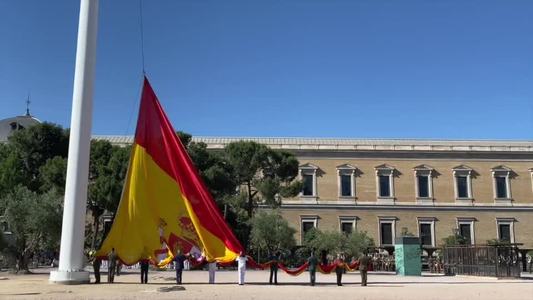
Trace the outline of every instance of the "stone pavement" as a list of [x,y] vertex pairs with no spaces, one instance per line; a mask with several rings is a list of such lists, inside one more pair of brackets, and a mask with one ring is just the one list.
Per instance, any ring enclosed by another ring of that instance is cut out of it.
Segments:
[[[140,274],[135,270],[127,270],[120,276],[116,277],[114,284],[59,285],[48,283],[48,269],[37,269],[33,275],[14,275],[0,271],[0,299],[155,299],[313,299],[406,299],[413,300],[448,299],[519,300],[533,300],[533,280],[499,279],[484,277],[476,277],[458,276],[450,277],[428,274],[421,277],[402,277],[389,273],[370,273],[368,287],[360,287],[360,276],[357,272],[344,274],[342,287],[335,286],[335,274],[317,274],[317,286],[308,286],[308,272],[296,277],[290,276],[282,272],[278,273],[279,286],[268,285],[268,271],[246,271],[246,285],[242,286],[237,285],[237,271],[217,271],[215,285],[207,285],[208,275],[206,271],[185,271],[183,276],[184,284],[177,286],[174,281],[175,279],[173,271],[150,271],[149,284],[143,285],[139,283]],[[102,276],[103,281],[107,280],[106,276]]]

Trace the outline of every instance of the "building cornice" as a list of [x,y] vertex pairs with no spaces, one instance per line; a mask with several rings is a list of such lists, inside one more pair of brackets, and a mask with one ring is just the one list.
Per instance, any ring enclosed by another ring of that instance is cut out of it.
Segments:
[[502,212],[500,211],[533,212],[533,206],[499,206],[495,205],[487,206],[472,206],[450,205],[429,206],[425,205],[414,205],[410,204],[398,205],[363,204],[354,205],[353,204],[300,204],[282,204],[280,208],[288,210],[303,210],[307,209],[314,210],[378,210],[409,210],[432,211],[495,211]]
[[[222,149],[230,143],[238,141],[252,141],[264,144],[274,149],[280,149],[292,151],[368,151],[403,152],[520,152],[533,153],[533,141],[482,140],[430,140],[408,139],[344,139],[322,138],[279,138],[273,137],[269,138],[261,137],[193,137],[192,141],[205,143],[208,149]],[[99,140],[107,140],[116,145],[127,145],[133,142],[133,136],[107,136],[97,135],[92,138]]]

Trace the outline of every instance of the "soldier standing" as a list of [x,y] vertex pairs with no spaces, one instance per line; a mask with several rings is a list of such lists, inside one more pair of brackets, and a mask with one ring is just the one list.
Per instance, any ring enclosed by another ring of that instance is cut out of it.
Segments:
[[184,262],[187,258],[189,255],[187,254],[183,255],[180,249],[177,249],[176,255],[174,259],[175,264],[176,276],[176,280],[177,284],[182,284],[182,274],[184,267]]
[[141,276],[141,284],[147,284],[148,278],[149,263],[149,259],[148,258],[144,258],[140,260]]
[[269,284],[272,284],[274,278],[274,284],[276,285],[278,284],[277,279],[278,265],[280,254],[280,253],[281,252],[277,251],[271,255],[270,260],[270,273]]
[[111,251],[108,255],[108,283],[113,283],[114,281],[114,277],[116,268],[116,264],[117,256],[114,248],[113,247]]
[[311,256],[308,259],[308,260],[310,279],[311,286],[313,286],[315,285],[316,277],[316,268],[318,264],[318,260],[314,254],[314,252],[311,252]]
[[338,253],[337,258],[335,261],[335,269],[337,280],[337,284],[338,286],[342,286],[342,274],[344,273],[345,267],[345,263],[343,258],[341,254],[339,254]]
[[359,259],[359,268],[361,276],[361,285],[363,286],[367,286],[367,276],[368,266],[370,262],[370,257],[368,256],[366,251],[364,251],[362,256]]
[[93,267],[95,279],[95,284],[101,283],[100,282],[100,273],[101,259],[97,257],[94,257],[93,262]]

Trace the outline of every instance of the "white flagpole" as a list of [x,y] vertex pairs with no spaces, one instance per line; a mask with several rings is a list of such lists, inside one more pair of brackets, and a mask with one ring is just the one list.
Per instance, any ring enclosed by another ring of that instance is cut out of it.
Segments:
[[67,284],[89,283],[89,272],[84,271],[84,245],[87,193],[89,160],[92,118],[92,105],[96,52],[98,9],[98,0],[81,0],[80,9],[76,59],[73,94],[70,135],[63,218],[60,250],[59,267],[57,271],[52,271],[49,278],[51,282]]

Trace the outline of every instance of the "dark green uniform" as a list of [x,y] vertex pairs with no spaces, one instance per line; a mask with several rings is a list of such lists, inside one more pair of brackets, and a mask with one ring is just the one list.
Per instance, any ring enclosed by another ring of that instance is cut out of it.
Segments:
[[116,264],[117,256],[114,250],[114,248],[108,255],[108,283],[113,283],[114,281],[114,277],[116,269]]
[[313,287],[315,285],[316,277],[316,268],[318,263],[318,259],[313,255],[311,255],[308,260],[310,277],[310,282]]
[[370,257],[364,254],[359,258],[359,268],[361,276],[361,284],[362,286],[366,286],[367,284],[367,277],[368,265],[370,262]]
[[95,279],[95,283],[97,284],[100,283],[100,271],[101,261],[100,259],[95,257],[93,261],[93,267]]

